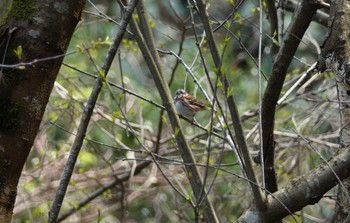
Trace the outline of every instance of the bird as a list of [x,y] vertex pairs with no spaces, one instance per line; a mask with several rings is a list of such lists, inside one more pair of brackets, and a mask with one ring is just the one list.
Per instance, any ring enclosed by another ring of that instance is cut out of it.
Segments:
[[174,98],[174,103],[177,111],[179,115],[183,116],[193,121],[195,121],[194,117],[197,113],[198,112],[207,109],[204,103],[200,101],[195,97],[184,90],[182,89],[177,89],[176,91],[176,95]]

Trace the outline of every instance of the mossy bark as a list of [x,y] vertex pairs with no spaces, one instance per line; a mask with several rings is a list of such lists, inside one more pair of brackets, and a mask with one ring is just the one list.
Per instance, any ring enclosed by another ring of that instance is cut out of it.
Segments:
[[[23,66],[4,67],[0,68],[0,222],[10,222],[17,192],[17,185],[24,164],[29,153],[36,135],[55,80],[62,62],[63,57],[31,63],[37,59],[49,58],[65,53],[74,30],[81,17],[81,13],[85,4],[85,0],[63,1],[43,0],[45,1],[14,0],[0,26],[0,61],[7,65],[18,65],[26,63],[31,65]],[[17,52],[21,49],[21,53]]]

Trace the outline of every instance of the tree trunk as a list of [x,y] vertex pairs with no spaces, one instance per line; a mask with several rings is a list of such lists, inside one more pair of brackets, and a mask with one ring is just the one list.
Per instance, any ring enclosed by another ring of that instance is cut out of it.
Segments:
[[[341,129],[340,134],[340,150],[349,149],[350,143],[350,107],[348,102],[350,99],[350,47],[348,39],[349,38],[350,22],[350,8],[349,1],[332,1],[330,14],[329,27],[329,35],[324,43],[321,56],[320,57],[320,69],[331,68],[335,74],[337,86],[340,114]],[[350,178],[348,178],[339,186],[338,191],[337,202],[333,222],[349,222],[350,210],[349,204],[350,182]]]
[[70,1],[66,0],[62,1],[44,0],[45,1],[14,0],[5,17],[1,20],[0,33],[0,59],[2,65],[0,69],[0,222],[10,222],[17,192],[17,185],[24,164],[29,153],[36,135],[55,80],[73,32],[80,18],[85,1],[81,0]]

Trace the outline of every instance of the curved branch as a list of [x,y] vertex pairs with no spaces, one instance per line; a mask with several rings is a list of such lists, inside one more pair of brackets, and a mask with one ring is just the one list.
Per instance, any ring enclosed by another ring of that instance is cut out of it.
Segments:
[[300,210],[306,206],[318,202],[323,196],[329,190],[339,183],[339,179],[342,180],[350,176],[350,148],[347,148],[327,163],[323,163],[316,169],[311,172],[292,181],[285,187],[273,194],[268,196],[268,209],[263,213],[258,213],[253,207],[248,210],[241,216],[237,222],[243,223],[246,222],[253,222],[250,220],[254,216],[262,220],[259,222],[273,222],[289,215],[290,211],[295,212]]
[[[326,27],[328,26],[329,15],[325,12],[320,10],[318,10],[313,17],[312,20],[313,21],[322,25]],[[298,7],[298,3],[292,0],[288,0],[290,1],[286,1],[285,8],[287,11],[294,12]]]
[[314,0],[313,1],[303,0],[297,11],[293,14],[292,22],[289,26],[283,42],[274,62],[271,76],[270,77],[263,97],[262,108],[262,113],[263,121],[262,119],[263,137],[263,151],[265,163],[266,189],[271,192],[275,192],[277,189],[277,185],[274,167],[274,142],[273,135],[275,111],[277,102],[280,95],[287,71],[290,64],[302,38],[311,21],[313,16],[316,12],[318,7],[318,1]]

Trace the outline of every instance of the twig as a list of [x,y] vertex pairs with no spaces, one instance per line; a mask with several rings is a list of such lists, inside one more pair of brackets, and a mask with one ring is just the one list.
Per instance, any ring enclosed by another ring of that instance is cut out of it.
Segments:
[[[105,80],[110,84],[110,85],[119,89],[125,93],[127,93],[136,97],[140,99],[161,109],[165,109],[165,107],[164,106],[146,98],[128,89],[124,88],[124,87],[110,81]],[[68,67],[83,74],[96,79],[98,78],[98,76],[87,72],[79,69],[68,64],[64,63],[63,64],[63,65]]]
[[[260,10],[259,15],[259,49],[258,58],[259,56],[258,63],[258,114],[259,132],[260,142],[259,149],[260,153],[261,173],[261,178],[262,188],[265,188],[265,172],[264,167],[265,169],[264,160],[263,140],[262,133],[262,123],[263,117],[261,112],[262,100],[262,81],[261,74],[262,50],[262,46],[263,24],[263,11],[262,0],[259,0],[259,6]],[[275,7],[271,7],[271,5],[276,6],[274,5],[274,1],[269,0],[267,4],[270,5],[269,10],[270,19],[271,23],[271,32],[273,36],[273,32],[278,31],[277,28],[277,14],[275,10]]]
[[[93,200],[98,197],[106,191],[114,187],[118,184],[129,179],[131,175],[132,174],[128,173],[123,176],[119,177],[119,179],[116,179],[108,184],[99,188],[96,190],[83,200],[79,202],[76,206],[70,209],[64,213],[58,218],[57,222],[61,222],[74,213],[78,210],[87,205]],[[140,172],[150,164],[153,162],[149,161],[145,161],[139,164],[138,164],[135,170],[134,174],[136,174]]]
[[[314,71],[316,64],[315,62],[309,69],[301,74],[299,78],[294,84],[279,100],[277,104],[279,105],[278,108],[280,108],[285,101],[288,96],[298,87],[300,86],[300,83],[304,81],[310,74],[310,73]],[[328,102],[339,103],[339,101],[337,100],[326,99],[322,100],[313,99],[304,97],[303,99],[307,101],[324,102]],[[246,137],[249,139],[257,129],[259,126],[259,124],[256,124],[248,133]],[[252,114],[254,114],[258,113],[258,110],[255,110],[257,111]],[[346,102],[343,103],[350,103],[350,101]],[[276,131],[273,132],[277,135]]]
[[233,120],[233,124],[236,135],[237,141],[243,157],[247,176],[250,182],[250,185],[254,195],[254,199],[259,210],[263,211],[266,207],[265,199],[262,194],[260,188],[256,186],[257,182],[252,166],[251,158],[249,154],[248,148],[243,131],[235,101],[232,94],[227,95],[229,88],[228,81],[225,75],[221,74],[221,61],[217,46],[216,45],[213,34],[207,14],[206,10],[206,6],[203,0],[197,0],[197,4],[199,12],[204,28],[206,32],[210,50],[216,67],[218,71],[217,75],[221,78],[221,82],[223,83],[224,92],[227,98],[228,105],[230,112],[231,116]]
[[[115,20],[107,15],[98,8],[95,4],[90,1],[92,0],[88,0],[89,4],[91,4],[93,7],[98,13],[98,15],[107,20],[112,22],[116,24],[120,27],[122,25]],[[133,35],[128,29],[125,30],[129,33],[127,34]],[[84,12],[88,13],[87,11]],[[92,14],[94,13],[89,13]]]
[[73,143],[67,163],[63,172],[61,178],[60,184],[56,192],[56,195],[50,210],[49,214],[48,223],[56,223],[62,204],[65,195],[68,187],[71,176],[83,142],[90,119],[99,94],[103,84],[103,77],[101,76],[102,72],[105,78],[108,73],[110,67],[112,63],[119,46],[122,41],[122,38],[126,30],[127,25],[137,4],[138,0],[131,0],[128,6],[123,14],[123,18],[121,22],[121,26],[116,35],[112,44],[109,49],[106,57],[105,62],[95,83],[94,87],[88,100],[87,104],[84,109],[83,113],[78,129],[77,135]]
[[[135,20],[131,20],[130,26],[133,33],[134,33],[135,37],[147,63],[153,77],[154,81],[168,113],[173,130],[175,133],[175,138],[179,147],[179,151],[184,161],[188,163],[195,163],[193,155],[186,140],[184,133],[183,133],[179,118],[178,118],[171,94],[162,72],[161,66],[158,66],[160,60],[157,59],[159,56],[155,49],[154,44],[149,42],[146,45],[145,41]],[[198,200],[198,189],[202,187],[202,181],[198,169],[194,166],[185,166],[188,173],[190,175],[189,180],[195,196]],[[204,210],[204,216],[208,222],[218,222],[217,218],[211,203],[208,198],[205,200],[203,209]],[[150,28],[148,22],[143,24],[143,30],[149,30],[144,33],[145,37],[149,40],[153,39],[152,37],[146,35],[151,35]],[[140,13],[139,12],[139,16],[144,14]],[[149,49],[150,46],[153,49]]]

